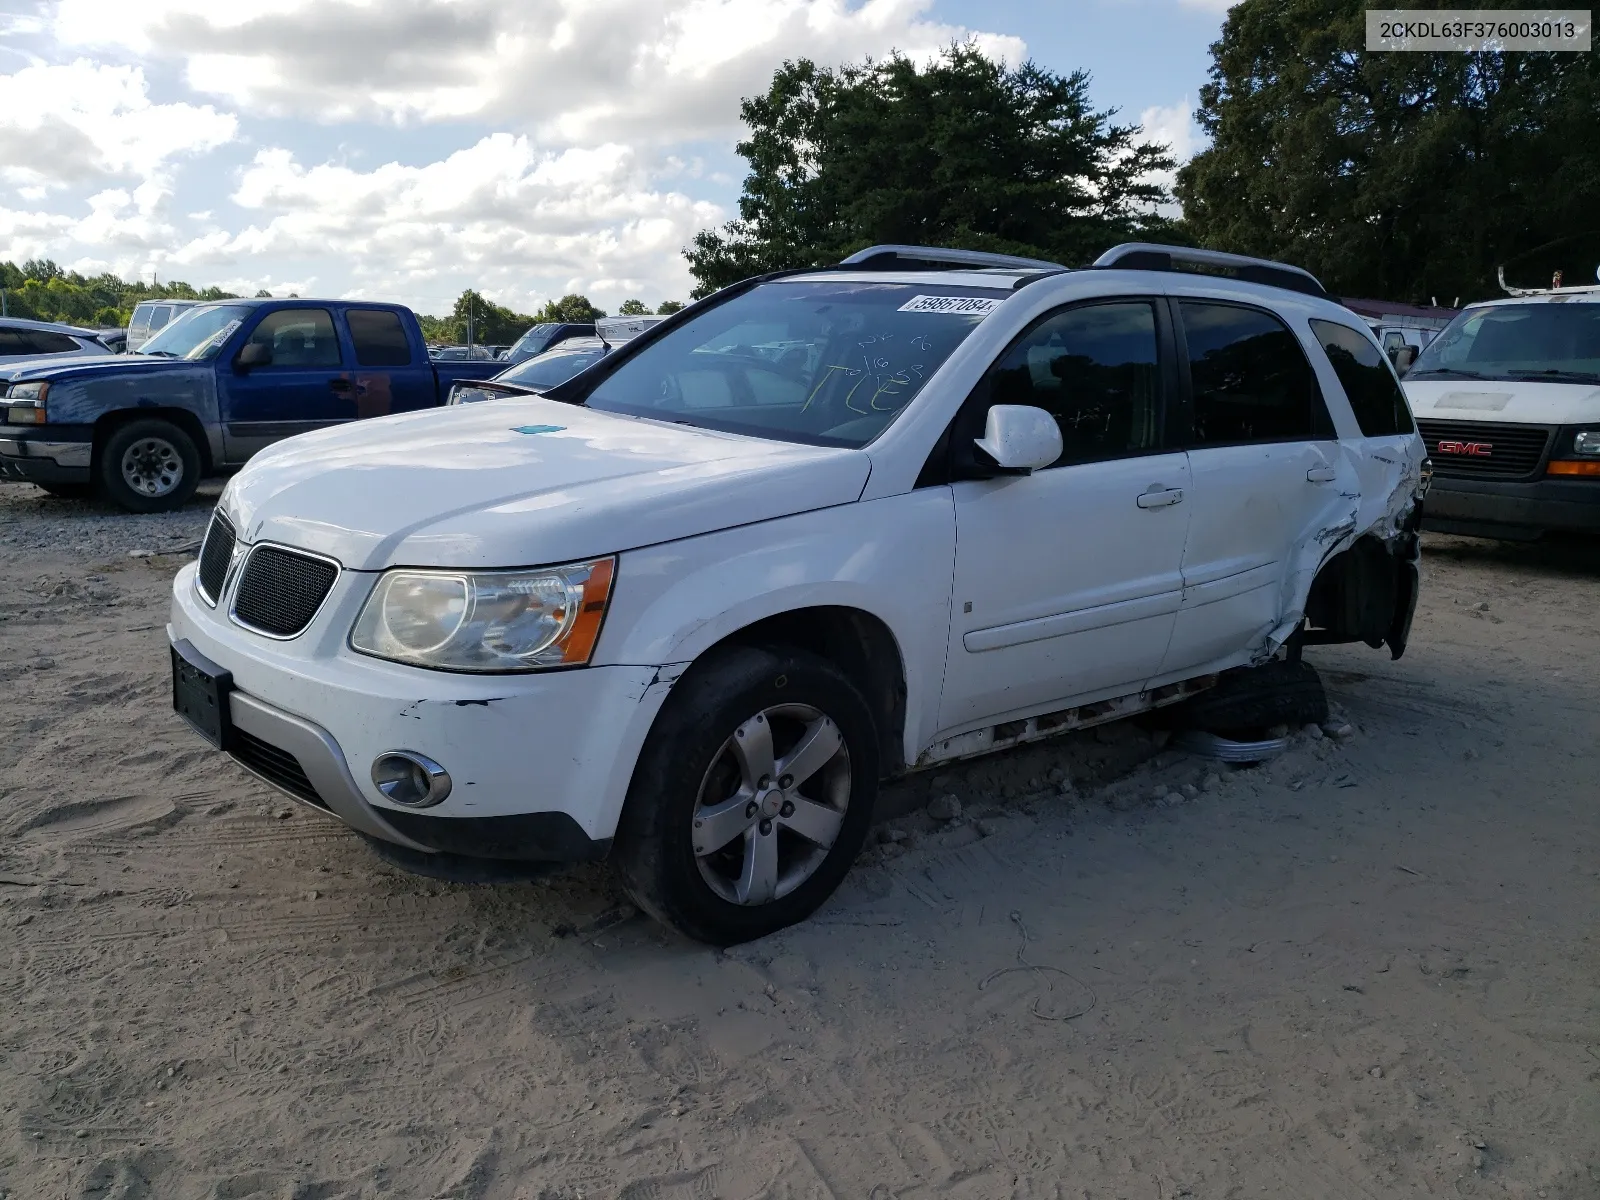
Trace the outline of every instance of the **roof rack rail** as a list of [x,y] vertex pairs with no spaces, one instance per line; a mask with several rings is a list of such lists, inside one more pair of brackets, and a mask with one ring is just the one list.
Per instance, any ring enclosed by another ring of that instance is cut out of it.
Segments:
[[1015,269],[1059,271],[1065,269],[1062,264],[1024,257],[988,252],[910,245],[887,244],[868,247],[842,260],[839,266],[854,266],[869,269],[920,269],[943,270],[975,269]]
[[1092,263],[1093,268],[1162,271],[1214,275],[1282,288],[1321,298],[1331,298],[1319,280],[1304,269],[1279,262],[1215,251],[1147,243],[1124,243],[1108,250]]

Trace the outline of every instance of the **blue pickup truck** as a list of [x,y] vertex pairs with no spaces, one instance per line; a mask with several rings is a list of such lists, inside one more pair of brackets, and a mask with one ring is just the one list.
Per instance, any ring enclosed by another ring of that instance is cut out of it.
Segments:
[[471,361],[443,364],[430,361],[415,314],[403,307],[367,301],[228,300],[193,308],[145,343],[138,354],[89,359],[34,360],[0,370],[0,479],[34,483],[57,495],[85,495],[98,491],[128,511],[151,512],[177,508],[190,498],[202,477],[239,466],[261,449],[287,436],[353,420],[440,405],[457,381],[484,378],[504,368],[504,363]]

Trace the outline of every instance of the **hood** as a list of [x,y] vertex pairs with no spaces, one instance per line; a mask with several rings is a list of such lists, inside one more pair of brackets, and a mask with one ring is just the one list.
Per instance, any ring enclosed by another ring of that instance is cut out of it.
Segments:
[[531,397],[407,413],[331,428],[289,439],[257,455],[227,488],[222,505],[246,541],[268,540],[325,553],[352,569],[374,570],[397,565],[484,568],[546,565],[598,556],[857,500],[867,480],[871,463],[863,451],[790,444],[617,415]]
[[1402,382],[1413,414],[1419,420],[1451,420],[1552,425],[1600,423],[1600,388],[1593,384],[1548,382],[1453,379],[1407,380]]
[[144,372],[178,368],[192,368],[200,364],[189,361],[131,354],[118,355],[108,353],[101,355],[75,355],[32,358],[0,366],[0,381],[15,382],[32,379],[67,380],[108,372]]

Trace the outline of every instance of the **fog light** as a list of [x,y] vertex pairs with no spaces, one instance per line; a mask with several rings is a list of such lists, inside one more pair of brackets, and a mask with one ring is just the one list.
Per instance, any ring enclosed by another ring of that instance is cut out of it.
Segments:
[[385,797],[396,803],[415,808],[436,806],[448,797],[452,786],[449,774],[441,765],[423,755],[409,751],[392,751],[379,756],[373,763],[371,774],[373,783]]

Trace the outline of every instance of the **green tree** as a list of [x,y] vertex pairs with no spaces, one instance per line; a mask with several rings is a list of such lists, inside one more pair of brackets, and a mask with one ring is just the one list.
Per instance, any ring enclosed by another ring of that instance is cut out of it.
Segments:
[[656,315],[670,315],[679,311],[686,306],[681,302],[670,300],[666,300],[659,305],[656,311]]
[[1314,272],[1337,294],[1447,303],[1496,295],[1496,266],[1511,263],[1510,280],[1548,285],[1552,268],[1564,267],[1568,283],[1591,280],[1600,248],[1594,197],[1600,194],[1600,140],[1594,123],[1600,108],[1600,58],[1593,54],[1521,53],[1366,53],[1364,5],[1356,0],[1241,0],[1226,18],[1197,116],[1212,143],[1180,171],[1177,188],[1187,227],[1205,246],[1290,260]]
[[630,299],[623,302],[618,309],[618,316],[631,316],[648,315],[651,311],[642,301],[635,299]]
[[126,281],[108,273],[90,277],[64,270],[51,260],[31,260],[19,265],[0,261],[0,289],[5,289],[5,310],[8,315],[81,324],[126,324],[135,305],[142,300],[169,298],[200,299],[232,299],[232,294],[214,287],[199,291],[183,281],[169,281],[159,286],[141,281]]
[[1168,197],[1153,175],[1174,165],[1167,147],[1139,140],[1139,126],[1113,123],[1115,113],[1091,108],[1087,73],[1057,74],[1028,62],[1014,69],[995,63],[970,44],[952,46],[925,68],[902,56],[829,70],[806,60],[784,63],[765,94],[745,99],[740,110],[750,136],[736,147],[751,167],[739,203],[739,217],[719,231],[702,231],[685,252],[700,296],[752,274],[834,262],[872,243],[914,243],[992,250],[1082,264],[1118,240],[1171,234],[1170,224],[1155,212]]
[[529,326],[535,323],[535,319],[488,301],[475,291],[468,289],[457,300],[450,319],[452,340],[467,341],[470,320],[473,341],[480,344],[508,344],[516,341]]
[[538,323],[553,322],[589,323],[606,315],[604,311],[596,307],[584,296],[577,294],[568,294],[558,300],[548,301],[532,319]]

